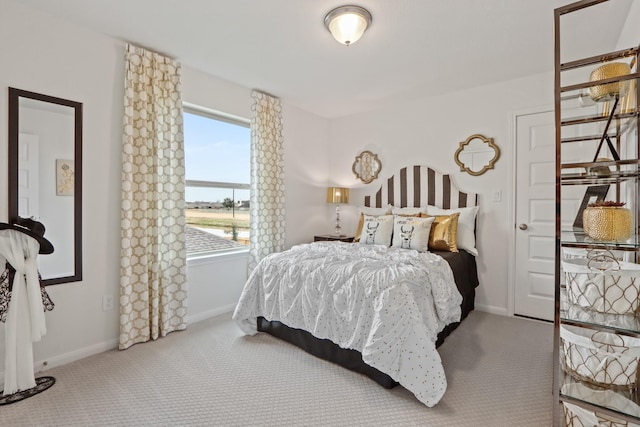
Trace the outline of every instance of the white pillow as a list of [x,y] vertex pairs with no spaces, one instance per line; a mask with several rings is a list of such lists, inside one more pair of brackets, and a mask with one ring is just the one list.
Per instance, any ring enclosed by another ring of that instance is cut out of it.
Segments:
[[457,212],[460,213],[458,220],[457,235],[456,243],[459,249],[463,249],[475,256],[477,256],[478,252],[476,248],[475,233],[475,222],[477,213],[479,208],[478,206],[463,208],[443,209],[433,206],[427,206],[426,209],[428,215],[450,215]]
[[376,216],[391,214],[391,205],[387,205],[386,207],[378,208],[362,206],[359,207],[360,214]]
[[426,252],[428,249],[428,245],[431,227],[436,217],[423,218],[419,217],[408,217],[395,215],[394,218],[393,247],[418,250],[420,252]]
[[391,241],[394,223],[394,215],[373,216],[369,215],[364,215],[363,226],[359,242],[362,244],[375,244],[389,246],[391,245]]
[[401,208],[393,206],[391,209],[391,212],[396,215],[416,215],[422,213],[426,213],[426,208],[424,207],[417,207],[419,208],[411,207],[407,207]]

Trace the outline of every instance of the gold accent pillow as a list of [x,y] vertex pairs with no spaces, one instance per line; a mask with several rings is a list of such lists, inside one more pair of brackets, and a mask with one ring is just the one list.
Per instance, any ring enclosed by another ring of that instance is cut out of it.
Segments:
[[362,230],[364,222],[364,215],[365,214],[361,213],[360,214],[359,220],[354,239],[353,241],[355,242],[359,242],[361,233],[362,233]]
[[[453,252],[458,252],[457,242],[456,244],[458,220],[460,213],[455,213],[451,215],[437,215],[431,228],[428,246],[430,250],[435,250]],[[429,217],[431,215],[424,215],[425,217]]]

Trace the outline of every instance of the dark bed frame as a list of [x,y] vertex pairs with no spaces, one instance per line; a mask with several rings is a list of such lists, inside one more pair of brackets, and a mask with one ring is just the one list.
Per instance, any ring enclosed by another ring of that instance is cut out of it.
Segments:
[[[389,204],[401,207],[411,206],[418,207],[428,204],[445,209],[477,206],[477,194],[460,192],[453,184],[448,174],[444,175],[426,166],[416,166],[404,168],[386,181],[375,194],[365,197],[365,207],[381,207]],[[328,339],[320,339],[303,330],[292,328],[278,321],[270,321],[262,317],[257,317],[257,331],[265,332],[290,343],[313,355],[369,377],[385,388],[394,388],[398,383],[388,375],[368,365],[363,361],[361,353],[355,350],[342,348]],[[459,253],[438,252],[451,266],[456,284],[463,298],[461,321],[474,309],[475,289],[478,285],[477,267],[475,257],[462,249]],[[448,324],[438,335],[436,348],[444,342],[445,338],[459,326],[460,322]]]

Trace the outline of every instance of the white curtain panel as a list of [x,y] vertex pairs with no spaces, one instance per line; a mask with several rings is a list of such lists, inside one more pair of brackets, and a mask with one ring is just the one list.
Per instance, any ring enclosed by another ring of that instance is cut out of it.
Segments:
[[279,99],[257,91],[252,91],[253,100],[251,126],[251,156],[250,229],[250,248],[249,273],[253,270],[261,259],[270,253],[283,251],[285,247],[285,207],[284,184],[284,157],[282,111],[281,103]]
[[183,125],[181,91],[181,66],[174,60],[128,43],[126,50],[125,105],[123,148],[121,231],[122,244],[121,253],[120,326],[119,349],[125,349],[134,344],[164,336],[172,331],[186,329],[187,301],[184,199],[185,177]]

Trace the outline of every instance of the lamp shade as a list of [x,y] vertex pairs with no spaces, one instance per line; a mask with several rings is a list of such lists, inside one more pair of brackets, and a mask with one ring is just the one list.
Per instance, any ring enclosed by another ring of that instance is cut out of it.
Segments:
[[327,190],[327,203],[340,203],[345,204],[349,202],[349,189],[341,187],[329,187]]
[[372,22],[372,16],[367,10],[361,7],[349,5],[351,6],[342,6],[334,9],[327,14],[324,21],[326,27],[338,42],[348,46],[358,41]]

